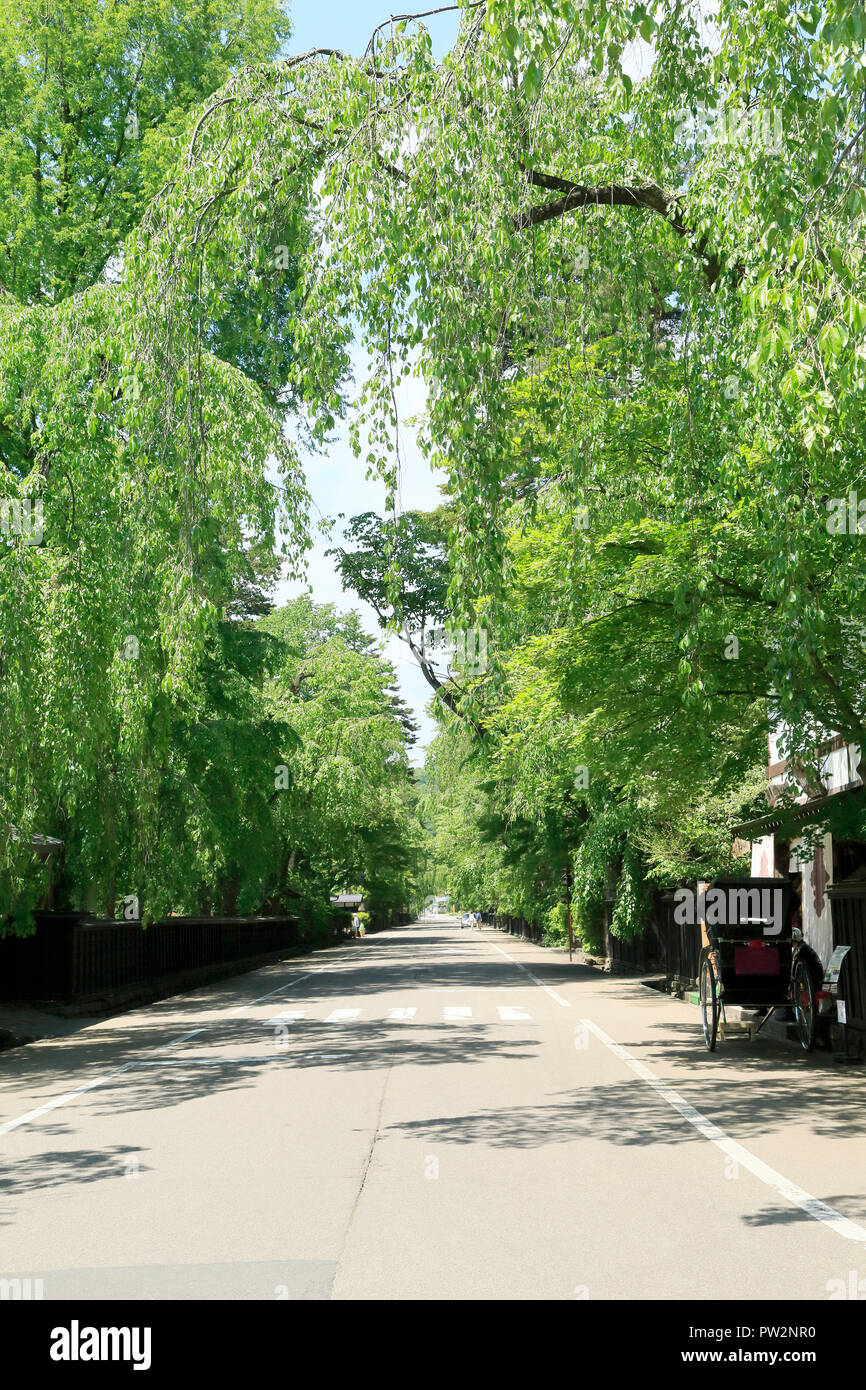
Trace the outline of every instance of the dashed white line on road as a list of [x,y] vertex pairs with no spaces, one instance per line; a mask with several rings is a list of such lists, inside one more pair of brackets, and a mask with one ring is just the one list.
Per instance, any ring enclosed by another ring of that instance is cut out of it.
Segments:
[[334,1009],[324,1021],[328,1023],[336,1023],[352,1021],[360,1016],[363,1010],[356,1008]]
[[394,1021],[405,1021],[413,1019],[418,1011],[415,1007],[402,1007],[389,1010],[388,1019]]
[[470,1006],[445,1006],[443,1009],[443,1016],[446,1021],[458,1021],[472,1018],[472,1010]]
[[499,1016],[502,1021],[524,1021],[531,1020],[532,1016],[526,1009],[518,1006],[497,1006]]
[[267,1021],[265,1026],[270,1027],[275,1027],[292,1024],[299,1021],[307,1016],[308,1010],[291,1010],[282,1012]]
[[582,1018],[581,1023],[643,1080],[704,1137],[766,1185],[814,1218],[823,1222],[845,1239],[866,1242],[866,1230],[789,1180],[730,1137],[718,1126],[707,1118],[631,1053],[591,1020]]

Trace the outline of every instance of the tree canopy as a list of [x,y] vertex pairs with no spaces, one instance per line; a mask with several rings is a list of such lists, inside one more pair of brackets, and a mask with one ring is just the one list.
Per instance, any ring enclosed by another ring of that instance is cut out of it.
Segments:
[[[467,845],[509,843],[527,868],[515,891],[538,899],[571,876],[591,918],[607,866],[623,875],[623,931],[638,919],[644,874],[725,860],[721,825],[751,801],[768,722],[781,723],[787,750],[808,763],[828,728],[860,741],[864,720],[864,14],[845,0],[794,8],[782,0],[720,0],[710,16],[685,0],[482,0],[463,4],[454,50],[437,62],[422,18],[393,20],[379,27],[361,59],[334,48],[272,58],[282,31],[272,6],[245,6],[184,55],[197,105],[174,101],[149,55],[134,90],[146,137],[112,169],[110,152],[88,124],[86,92],[64,118],[63,29],[58,20],[40,86],[35,37],[9,21],[2,43],[31,56],[20,74],[2,64],[11,114],[6,291],[0,310],[0,420],[7,494],[44,508],[44,535],[7,534],[0,557],[2,816],[20,829],[5,850],[16,903],[29,873],[25,833],[58,825],[74,805],[93,809],[81,846],[83,873],[110,861],[113,820],[102,802],[128,799],[168,760],[180,712],[204,708],[203,672],[248,574],[251,546],[283,549],[294,564],[308,546],[306,484],[287,430],[287,409],[307,440],[321,446],[344,411],[362,465],[383,478],[390,522],[356,517],[338,564],[346,583],[374,603],[387,625],[423,621],[435,611],[453,629],[484,629],[489,660],[476,679],[441,679],[435,761],[460,786]],[[401,466],[397,390],[410,371],[429,389],[421,436],[425,456],[445,470],[447,520],[398,514]],[[332,636],[294,694],[299,719],[321,671],[334,676],[319,717],[344,718],[344,672],[357,660],[360,699],[383,700],[390,677]],[[100,131],[116,126],[132,88],[138,40],[121,39],[125,79],[104,109]],[[158,836],[158,798],[134,794],[142,844]],[[370,712],[375,758],[397,768],[401,757]],[[348,348],[355,337],[370,371],[353,392]],[[104,773],[104,748],[128,758],[129,778]],[[93,30],[103,86],[115,50]],[[348,728],[327,755],[361,757]],[[103,184],[114,212],[94,212]]]

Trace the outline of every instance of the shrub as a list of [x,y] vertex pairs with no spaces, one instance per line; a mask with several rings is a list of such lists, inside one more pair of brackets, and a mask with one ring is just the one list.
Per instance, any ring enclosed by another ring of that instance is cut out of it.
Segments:
[[543,931],[542,944],[546,946],[559,947],[568,946],[568,923],[567,906],[563,903],[557,903],[547,911],[543,924]]

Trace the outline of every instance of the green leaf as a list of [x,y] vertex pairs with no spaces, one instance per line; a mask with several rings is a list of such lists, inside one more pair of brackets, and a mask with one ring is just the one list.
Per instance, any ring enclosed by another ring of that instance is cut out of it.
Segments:
[[834,322],[825,326],[818,339],[820,349],[825,357],[835,357],[840,355],[846,345],[847,334],[842,324],[838,322]]
[[528,65],[524,77],[524,86],[529,96],[536,97],[541,89],[543,78],[543,72],[540,66],[533,56]]

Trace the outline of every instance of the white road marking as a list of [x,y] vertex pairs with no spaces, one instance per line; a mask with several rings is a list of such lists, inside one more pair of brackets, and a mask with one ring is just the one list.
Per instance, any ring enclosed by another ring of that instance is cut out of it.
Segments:
[[[0,1125],[0,1137],[47,1114],[80,1096],[110,1081],[135,1066],[143,1063],[150,1064],[145,1057],[131,1061],[100,1075],[89,1082],[17,1117]],[[342,965],[326,966],[293,977],[266,993],[222,1013],[216,1022],[242,1014],[253,1006],[287,990],[316,974],[342,969]],[[157,1056],[205,1030],[201,1028],[191,1031],[154,1050]],[[334,1016],[341,1013],[356,1017],[362,1010],[338,1011],[326,1021],[343,1021]]]
[[526,1009],[518,1006],[500,1006],[497,1007],[501,1021],[520,1021],[531,1020],[532,1016]]
[[[79,1096],[107,1082],[136,1065],[136,1061],[132,1061],[103,1074],[86,1084],[62,1095],[12,1120],[0,1125],[0,1137],[25,1124],[29,1123],[62,1106]],[[188,1031],[168,1044],[152,1050],[158,1054],[167,1052],[172,1048],[204,1031],[203,1027]]]
[[20,1126],[31,1122],[69,1102],[79,1096],[110,1080],[131,1068],[135,1063],[129,1062],[108,1073],[103,1074],[92,1081],[70,1092],[65,1093],[51,1101],[12,1120],[0,1125],[0,1137]]
[[[100,1075],[89,1082],[11,1120],[0,1125],[0,1138],[19,1127],[32,1122],[88,1092],[112,1080],[117,1076],[146,1060],[142,1058],[131,1061]],[[243,1004],[221,1015],[217,1022],[242,1012],[255,1004],[263,1001],[318,972],[312,971],[296,977],[264,995]],[[206,1029],[202,1027],[188,1032],[165,1045],[152,1049],[158,1056]]]
[[527,992],[533,989],[534,985],[520,986],[479,986],[462,985],[448,987],[424,986],[425,994],[455,992],[463,993],[468,992],[480,992],[486,995],[519,992]]
[[290,1010],[281,1013],[268,1020],[264,1026],[275,1027],[292,1024],[302,1019],[307,1016],[309,1010]]
[[639,1077],[644,1081],[704,1137],[766,1185],[814,1218],[825,1223],[839,1235],[847,1239],[866,1242],[866,1230],[789,1180],[730,1137],[718,1126],[707,1118],[627,1050],[590,1019],[582,1019],[581,1023],[596,1036]]
[[495,942],[488,942],[491,946],[501,954],[513,965],[520,969],[532,980],[534,984],[547,992],[560,1006],[571,1007],[571,1003],[554,989],[545,984],[534,976],[530,970],[520,962],[516,960]]
[[292,988],[302,981],[316,974],[324,972],[325,967],[321,970],[309,971],[295,977],[263,995],[248,1001],[226,1012],[222,1017],[232,1017],[242,1012],[256,1004],[262,1002],[287,989]]
[[170,1057],[156,1058],[142,1058],[133,1063],[134,1066],[199,1065],[230,1065],[238,1063],[254,1063],[258,1064],[282,1060],[281,1056],[268,1053],[237,1056],[214,1056],[210,1057],[185,1054],[179,1054]]
[[167,1051],[186,1041],[190,1038],[199,1034],[204,1031],[204,1027],[200,1027],[189,1032],[175,1039],[164,1047],[155,1049],[155,1051],[160,1052]]
[[[261,1064],[274,1062],[294,1066],[298,1064],[298,1055],[287,1051],[274,1052],[269,1049],[266,1053],[244,1054],[235,1056],[178,1054],[172,1057],[140,1059],[133,1063],[134,1067],[143,1066],[187,1065],[232,1065],[238,1063]],[[315,1052],[303,1052],[299,1060],[304,1064],[311,1060],[326,1058],[346,1060],[346,1052],[330,1054]]]
[[446,1021],[456,1021],[468,1019],[472,1017],[472,1010],[470,1006],[444,1006],[443,1011],[443,1016]]
[[388,1016],[390,1021],[399,1021],[410,1020],[414,1018],[417,1012],[416,1007],[406,1007],[402,1008],[394,1008],[390,1010]]
[[347,1022],[352,1021],[358,1018],[363,1011],[357,1008],[353,1009],[344,1009],[335,1009],[324,1021],[330,1023]]

